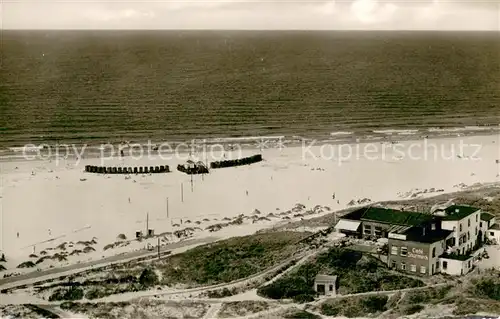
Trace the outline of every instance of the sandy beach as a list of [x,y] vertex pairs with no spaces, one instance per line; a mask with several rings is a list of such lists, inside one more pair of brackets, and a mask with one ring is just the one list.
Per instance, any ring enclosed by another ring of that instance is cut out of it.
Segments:
[[338,154],[339,146],[299,146],[258,150],[246,149],[240,154],[225,154],[229,158],[261,153],[265,161],[252,165],[212,170],[206,175],[194,175],[192,184],[191,177],[176,170],[176,165],[184,163],[186,159],[135,159],[131,157],[108,159],[103,163],[107,166],[148,166],[169,165],[171,172],[163,174],[123,175],[103,175],[83,172],[85,165],[101,165],[101,158],[84,158],[79,163],[73,158],[57,161],[17,161],[0,163],[1,179],[0,218],[0,249],[9,259],[9,269],[26,260],[29,255],[65,243],[71,247],[79,241],[95,240],[95,252],[80,258],[95,258],[132,249],[142,248],[143,242],[103,252],[102,247],[115,242],[118,235],[123,234],[129,239],[134,239],[136,231],[145,231],[147,215],[149,227],[156,233],[170,232],[190,227],[200,236],[208,235],[208,226],[232,220],[241,214],[245,216],[259,215],[267,218],[250,218],[242,225],[233,227],[224,236],[244,235],[265,227],[305,217],[290,212],[299,203],[305,206],[304,211],[321,204],[318,214],[345,208],[358,200],[368,199],[372,202],[422,196],[432,196],[439,193],[457,191],[463,186],[499,181],[499,135],[493,135],[385,143],[351,145],[350,157],[346,144],[342,154]]

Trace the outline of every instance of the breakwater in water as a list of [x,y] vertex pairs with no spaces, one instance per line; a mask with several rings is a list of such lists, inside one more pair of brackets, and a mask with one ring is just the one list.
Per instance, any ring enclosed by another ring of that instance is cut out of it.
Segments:
[[178,171],[185,173],[189,175],[198,174],[208,174],[209,172],[209,170],[203,165],[196,165],[190,166],[182,165],[178,165],[177,168]]
[[249,157],[233,160],[218,161],[210,163],[210,167],[213,169],[231,167],[238,166],[247,165],[259,162],[263,160],[261,154],[257,154]]
[[91,173],[108,174],[134,174],[157,173],[166,173],[170,172],[169,165],[155,166],[133,167],[107,167],[87,165],[85,167],[85,172]]

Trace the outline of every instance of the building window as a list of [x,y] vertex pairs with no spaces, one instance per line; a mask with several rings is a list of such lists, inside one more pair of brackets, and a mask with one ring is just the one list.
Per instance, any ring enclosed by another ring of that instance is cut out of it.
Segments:
[[480,222],[480,226],[482,229],[482,222]]
[[432,250],[432,258],[435,258],[436,256],[436,250],[435,246]]
[[457,231],[456,230],[456,226],[453,226],[453,232]]
[[489,232],[490,236],[494,236],[494,232],[490,232],[490,234]]
[[401,270],[406,270],[406,263],[402,262],[401,265]]
[[480,215],[476,214],[475,218],[476,216],[476,222],[478,222],[478,216]]
[[381,236],[382,234],[382,227],[376,226],[375,229],[375,235],[377,236]]
[[446,270],[447,269],[447,265],[448,265],[447,261],[443,261],[442,268]]
[[431,230],[436,230],[436,224],[433,223],[431,226]]
[[371,226],[369,225],[365,225],[364,228],[364,234],[370,235],[371,233]]
[[462,224],[460,224],[459,227],[459,231],[462,232]]
[[420,268],[420,272],[421,274],[425,274],[426,272],[426,267],[425,266],[421,266]]
[[470,233],[468,230],[467,235],[467,241],[470,240]]
[[471,268],[471,262],[469,259],[468,264],[468,268]]
[[469,217],[468,222],[468,227],[472,226],[471,225],[471,222]]
[[333,291],[333,285],[329,285],[329,291]]
[[401,247],[401,256],[405,256],[403,257],[407,256],[407,247]]
[[436,272],[439,268],[439,261],[437,261],[436,264]]
[[478,228],[476,225],[475,230],[475,234],[477,237],[478,233]]
[[417,268],[417,266],[413,264],[410,266],[410,270],[413,272],[416,272]]
[[392,246],[391,249],[391,254],[393,255],[397,255],[398,253],[398,247],[396,246]]
[[396,261],[392,260],[394,261],[391,261],[391,268],[394,268],[392,269],[396,268]]

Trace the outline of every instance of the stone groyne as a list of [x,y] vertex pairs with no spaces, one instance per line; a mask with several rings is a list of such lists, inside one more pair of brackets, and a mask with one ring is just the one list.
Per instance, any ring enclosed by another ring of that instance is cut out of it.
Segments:
[[257,154],[252,156],[234,160],[229,160],[213,162],[210,163],[210,167],[213,169],[231,167],[238,166],[247,165],[259,162],[263,160],[261,154]]
[[137,174],[160,173],[166,173],[170,172],[169,165],[155,166],[133,167],[107,167],[87,165],[85,167],[85,172],[91,173],[106,174]]

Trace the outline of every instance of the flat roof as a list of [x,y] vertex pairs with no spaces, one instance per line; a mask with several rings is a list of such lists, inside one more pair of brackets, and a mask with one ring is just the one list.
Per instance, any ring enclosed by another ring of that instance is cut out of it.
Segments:
[[411,241],[423,243],[433,243],[444,240],[450,236],[454,231],[441,229],[437,230],[426,230],[425,235],[424,234],[422,228],[418,227],[413,227],[405,233],[407,241]]
[[494,225],[493,224],[491,228],[490,226],[490,229],[495,230],[500,230],[500,225],[496,223]]
[[362,216],[360,220],[373,221],[383,223],[396,225],[411,226],[417,226],[430,221],[433,220],[433,216],[429,214],[426,214],[408,211],[401,211],[397,210],[378,207],[369,207]]
[[482,212],[480,217],[481,219],[481,220],[485,221],[489,221],[495,217],[495,216],[489,213],[483,212]]
[[341,230],[345,230],[354,231],[354,232],[358,230],[361,224],[361,221],[357,220],[359,221],[346,220],[342,218],[341,218],[335,226],[335,229]]
[[456,205],[451,205],[445,209],[445,211],[447,215],[442,218],[444,220],[460,220],[476,212],[481,209],[474,207],[470,206]]
[[336,281],[337,277],[338,276],[332,275],[318,275],[315,277],[315,281]]
[[466,255],[450,254],[444,254],[439,257],[439,258],[448,259],[454,260],[465,261],[472,258],[474,257],[470,255]]

